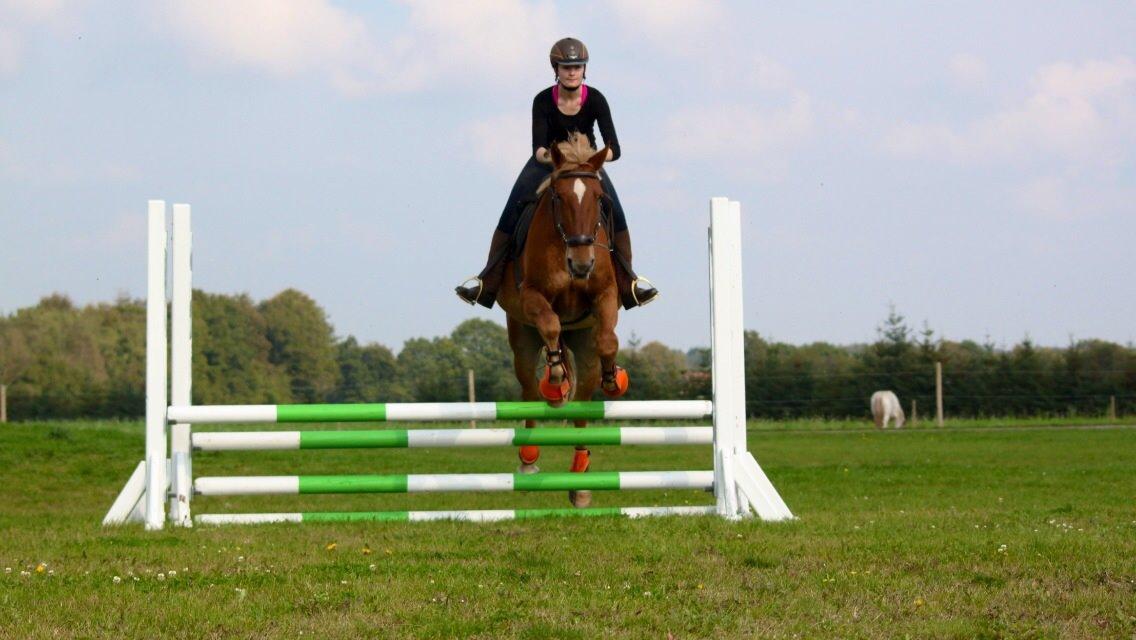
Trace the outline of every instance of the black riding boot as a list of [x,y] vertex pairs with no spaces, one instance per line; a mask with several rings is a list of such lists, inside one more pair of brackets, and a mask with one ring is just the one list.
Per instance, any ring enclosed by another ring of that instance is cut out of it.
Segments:
[[478,303],[488,308],[492,308],[496,299],[496,295],[503,279],[505,258],[507,253],[511,236],[495,228],[493,235],[487,263],[479,275],[466,281],[474,283],[466,287],[464,283],[455,288],[457,295],[464,301],[470,304]]
[[645,278],[639,278],[635,273],[632,267],[632,252],[629,231],[616,231],[613,240],[616,277],[622,303],[625,309],[646,305],[657,297],[659,291]]

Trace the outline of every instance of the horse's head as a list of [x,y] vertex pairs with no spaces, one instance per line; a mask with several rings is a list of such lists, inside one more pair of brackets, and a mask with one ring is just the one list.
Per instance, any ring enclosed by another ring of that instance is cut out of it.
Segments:
[[566,269],[574,279],[588,279],[595,266],[595,248],[596,238],[602,223],[601,204],[604,195],[599,173],[607,154],[606,148],[595,153],[583,161],[565,155],[558,145],[552,145],[551,152],[554,168],[549,185],[553,218],[556,228],[566,247]]

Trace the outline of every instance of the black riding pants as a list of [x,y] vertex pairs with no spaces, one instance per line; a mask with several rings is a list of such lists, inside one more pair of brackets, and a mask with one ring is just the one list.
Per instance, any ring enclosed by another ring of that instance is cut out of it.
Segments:
[[[552,166],[541,163],[531,156],[520,173],[514,185],[500,217],[497,227],[502,232],[512,235],[515,229],[526,202],[535,198],[536,190],[552,171]],[[611,198],[614,230],[619,233],[628,229],[623,209],[615,188],[605,170],[601,169],[600,173],[604,192]]]

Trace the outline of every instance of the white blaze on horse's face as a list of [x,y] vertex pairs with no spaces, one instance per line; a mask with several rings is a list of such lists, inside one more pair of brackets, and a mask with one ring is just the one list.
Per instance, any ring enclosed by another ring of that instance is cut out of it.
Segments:
[[581,204],[583,203],[583,198],[586,192],[586,187],[583,182],[580,178],[576,178],[573,188],[573,190],[576,195],[578,199],[578,203]]

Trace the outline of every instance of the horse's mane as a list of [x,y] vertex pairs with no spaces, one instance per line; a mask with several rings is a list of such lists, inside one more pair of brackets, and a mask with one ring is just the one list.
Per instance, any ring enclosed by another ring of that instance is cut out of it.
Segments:
[[[571,170],[588,161],[598,151],[591,144],[587,136],[578,132],[572,132],[567,141],[557,143],[557,147],[565,159],[564,170]],[[552,177],[551,175],[540,184],[537,190],[538,194],[542,193],[550,184]]]

